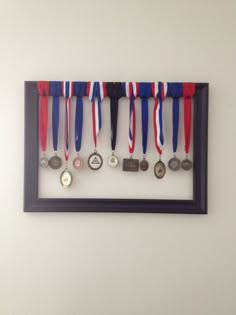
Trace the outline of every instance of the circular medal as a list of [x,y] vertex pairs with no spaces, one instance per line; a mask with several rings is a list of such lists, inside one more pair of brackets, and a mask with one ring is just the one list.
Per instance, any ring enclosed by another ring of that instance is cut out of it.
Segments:
[[66,169],[61,173],[60,177],[60,181],[62,186],[66,188],[70,186],[71,186],[72,182],[72,175],[70,171]]
[[51,168],[54,169],[59,169],[61,167],[62,163],[62,161],[60,157],[56,155],[54,155],[54,156],[50,158],[48,163]]
[[91,154],[88,159],[88,163],[89,167],[93,170],[97,170],[101,168],[103,163],[103,159],[102,159],[101,155],[100,155],[96,152],[95,152]]
[[119,160],[118,159],[114,154],[113,152],[112,154],[109,158],[108,161],[108,165],[112,168],[118,167],[116,166],[119,164]]
[[187,158],[185,159],[181,162],[181,165],[182,169],[186,170],[187,171],[191,169],[192,167],[192,162]]
[[165,164],[161,161],[159,159],[158,163],[157,161],[154,167],[154,173],[157,178],[160,179],[164,177],[166,172],[166,168]]
[[83,168],[83,160],[79,157],[81,156],[78,156],[74,158],[73,163],[74,168],[78,170],[82,168]]
[[42,168],[47,168],[48,166],[48,160],[46,156],[44,156],[40,158],[39,163]]
[[180,160],[174,156],[174,157],[169,160],[168,162],[168,166],[172,171],[176,171],[180,169]]
[[140,163],[140,169],[143,171],[147,171],[149,166],[149,165],[148,161],[144,158]]

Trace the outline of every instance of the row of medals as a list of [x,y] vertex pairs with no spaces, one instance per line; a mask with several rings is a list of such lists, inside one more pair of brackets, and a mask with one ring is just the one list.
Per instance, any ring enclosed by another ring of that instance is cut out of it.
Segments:
[[[145,156],[141,162],[137,159],[134,159],[131,155],[130,158],[123,159],[123,171],[136,172],[140,169],[143,171],[147,171],[149,167],[149,164]],[[168,167],[173,171],[177,171],[181,168],[187,171],[192,168],[192,163],[187,156],[182,162],[174,155],[168,162]],[[41,157],[39,162],[41,167],[45,168],[49,167],[55,170],[61,168],[62,164],[62,159],[56,154],[48,160],[45,154]],[[103,160],[100,154],[99,155],[96,150],[88,157],[88,166],[93,170],[99,170],[103,164]],[[65,167],[60,176],[60,182],[63,187],[69,187],[72,183],[72,174],[68,169],[67,162]],[[160,179],[164,177],[166,172],[166,167],[164,163],[159,159],[154,166],[154,173],[157,178]],[[112,151],[112,155],[108,158],[108,165],[112,168],[118,167],[119,161],[118,157]],[[73,167],[78,170],[82,168],[84,164],[79,154],[73,159]]]

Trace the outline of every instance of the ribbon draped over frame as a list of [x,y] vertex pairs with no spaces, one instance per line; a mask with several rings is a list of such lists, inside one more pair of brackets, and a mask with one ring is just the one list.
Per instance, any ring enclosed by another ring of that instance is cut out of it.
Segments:
[[118,110],[119,100],[122,96],[126,96],[123,90],[123,86],[121,82],[109,82],[107,83],[106,84],[106,89],[107,95],[110,99],[110,111],[111,131],[111,145],[112,151],[115,151],[117,135],[117,128],[118,114]]
[[39,111],[39,131],[40,143],[42,151],[45,152],[47,147],[48,126],[48,104],[49,86],[49,82],[47,81],[39,81],[38,80],[37,85],[38,92],[40,96]]

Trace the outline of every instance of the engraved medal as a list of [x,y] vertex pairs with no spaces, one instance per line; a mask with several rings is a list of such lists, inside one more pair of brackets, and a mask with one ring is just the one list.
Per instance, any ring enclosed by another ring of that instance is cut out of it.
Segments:
[[98,170],[102,167],[103,161],[103,160],[100,154],[99,155],[95,149],[95,152],[90,155],[88,159],[88,163],[89,167],[93,170]]
[[139,170],[139,160],[137,159],[133,159],[132,156],[129,158],[127,158],[123,159],[123,171],[134,172],[138,172]]
[[142,161],[140,163],[140,169],[143,171],[147,171],[149,167],[149,164],[145,157],[144,157]]
[[60,178],[60,182],[62,186],[62,187],[67,188],[71,186],[73,177],[72,178],[72,174],[67,168],[61,173]]
[[42,168],[47,168],[48,166],[48,160],[45,154],[45,152],[41,158],[40,157],[39,163]]
[[50,158],[48,163],[51,168],[57,170],[55,169],[59,169],[62,165],[62,161],[60,157],[55,154],[54,156]]
[[109,157],[107,162],[110,167],[113,168],[117,167],[119,163],[119,161],[117,156],[115,156],[114,151],[110,157]]
[[180,169],[180,164],[181,166],[180,160],[174,156],[175,157],[171,158],[168,162],[168,166],[172,171],[176,171]]
[[181,166],[183,170],[187,171],[192,169],[192,164],[191,159],[190,161],[186,155],[186,159],[185,159],[181,162]]
[[156,163],[154,167],[154,172],[155,176],[159,179],[161,179],[165,176],[166,170],[165,164],[160,160],[157,162]]

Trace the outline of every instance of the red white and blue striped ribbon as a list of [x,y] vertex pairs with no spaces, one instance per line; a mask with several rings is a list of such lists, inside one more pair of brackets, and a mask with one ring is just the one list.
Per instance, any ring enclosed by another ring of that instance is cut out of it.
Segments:
[[62,84],[62,93],[65,98],[65,141],[64,150],[65,160],[68,161],[69,157],[69,147],[70,129],[70,112],[71,100],[73,85],[73,83],[68,81],[63,81]]
[[163,119],[162,102],[165,98],[167,93],[167,83],[159,82],[153,82],[152,85],[152,92],[154,99],[155,97],[155,102],[153,114],[154,132],[155,145],[157,150],[160,156],[162,153],[162,148],[164,143],[163,128]]
[[126,82],[125,84],[125,88],[126,98],[127,96],[130,100],[129,115],[129,128],[128,139],[129,151],[131,155],[134,151],[135,146],[136,130],[136,115],[135,104],[134,100],[139,94],[139,83],[131,82]]
[[87,83],[87,89],[86,93],[92,103],[92,120],[93,134],[95,149],[97,146],[97,140],[98,134],[102,126],[101,105],[101,103],[103,99],[106,95],[106,86],[105,82],[98,81],[94,82],[93,81]]

